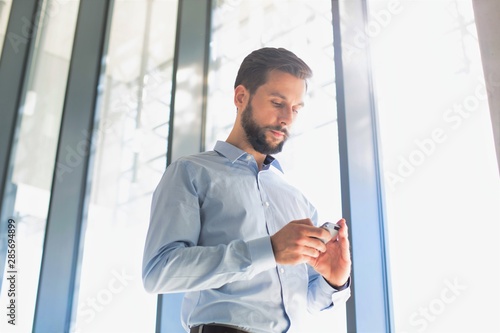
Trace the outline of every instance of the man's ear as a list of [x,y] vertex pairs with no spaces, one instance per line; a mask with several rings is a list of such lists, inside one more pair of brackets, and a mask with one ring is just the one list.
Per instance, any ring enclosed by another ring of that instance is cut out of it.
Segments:
[[248,97],[249,93],[247,89],[242,85],[238,85],[234,90],[234,103],[238,110],[242,110],[246,105],[248,101]]

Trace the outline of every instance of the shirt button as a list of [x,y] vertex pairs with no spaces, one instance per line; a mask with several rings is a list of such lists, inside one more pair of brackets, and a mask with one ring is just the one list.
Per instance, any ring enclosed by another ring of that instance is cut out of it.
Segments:
[[280,272],[282,275],[285,271],[284,268],[280,268]]
[[269,205],[269,202],[265,201],[267,202],[264,202],[264,205],[266,208],[269,207],[270,203]]

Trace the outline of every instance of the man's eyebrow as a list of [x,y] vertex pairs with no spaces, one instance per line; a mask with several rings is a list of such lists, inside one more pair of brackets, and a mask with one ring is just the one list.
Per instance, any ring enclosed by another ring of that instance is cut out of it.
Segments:
[[[278,92],[271,92],[270,95],[271,96],[277,97],[282,99],[286,101],[287,101],[287,100],[286,96],[285,96]],[[305,104],[304,101],[302,101],[298,104],[300,107],[304,107]]]

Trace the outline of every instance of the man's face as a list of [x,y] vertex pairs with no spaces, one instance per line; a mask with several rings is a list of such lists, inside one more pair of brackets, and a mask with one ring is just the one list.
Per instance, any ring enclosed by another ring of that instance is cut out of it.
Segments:
[[305,94],[305,81],[287,73],[276,71],[269,73],[267,82],[258,88],[250,98],[241,116],[241,124],[247,136],[247,140],[256,151],[263,154],[274,154],[281,151],[285,142],[289,135],[289,131],[299,110],[303,105],[303,98]]

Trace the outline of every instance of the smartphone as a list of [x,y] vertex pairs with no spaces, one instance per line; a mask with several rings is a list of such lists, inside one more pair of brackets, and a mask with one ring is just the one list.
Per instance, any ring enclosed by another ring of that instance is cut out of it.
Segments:
[[324,239],[318,238],[326,244],[329,241],[337,236],[338,232],[339,229],[340,231],[340,227],[338,224],[330,222],[326,222],[319,228],[323,228],[330,232],[331,237],[328,239]]

